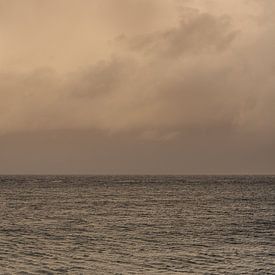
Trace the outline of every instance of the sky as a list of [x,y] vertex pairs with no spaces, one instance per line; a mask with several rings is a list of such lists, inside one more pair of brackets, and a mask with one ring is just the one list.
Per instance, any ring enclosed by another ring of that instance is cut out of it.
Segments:
[[0,0],[0,174],[275,174],[275,1],[271,0],[78,0],[51,0],[47,1],[27,0]]

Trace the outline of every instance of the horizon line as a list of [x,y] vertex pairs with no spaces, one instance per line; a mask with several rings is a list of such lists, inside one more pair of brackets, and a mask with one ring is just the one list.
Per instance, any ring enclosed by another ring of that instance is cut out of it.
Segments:
[[161,172],[160,174],[154,173],[128,173],[130,174],[124,173],[59,173],[36,173],[4,173],[0,173],[0,177],[3,176],[92,176],[144,176],[275,176],[275,173],[222,173],[193,173],[195,174],[189,173],[170,173],[172,174],[166,173],[162,174]]

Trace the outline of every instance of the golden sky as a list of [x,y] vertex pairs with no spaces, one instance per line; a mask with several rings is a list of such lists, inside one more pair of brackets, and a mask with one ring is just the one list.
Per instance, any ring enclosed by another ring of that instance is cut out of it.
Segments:
[[0,0],[0,148],[2,152],[0,159],[0,173],[275,173],[275,16],[275,1],[271,0],[69,0]]

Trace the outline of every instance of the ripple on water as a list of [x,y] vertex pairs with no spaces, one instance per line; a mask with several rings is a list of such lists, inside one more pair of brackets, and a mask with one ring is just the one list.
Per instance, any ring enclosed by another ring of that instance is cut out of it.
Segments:
[[0,181],[0,268],[1,274],[176,274],[275,274],[274,258],[275,198],[275,176],[256,176],[221,177],[205,176],[94,176],[90,177],[40,176],[1,176]]

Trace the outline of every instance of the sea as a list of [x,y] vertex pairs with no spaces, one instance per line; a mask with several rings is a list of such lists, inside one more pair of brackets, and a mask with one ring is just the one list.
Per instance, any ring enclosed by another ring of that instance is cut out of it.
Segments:
[[0,176],[0,274],[161,274],[275,274],[275,176],[146,176]]

